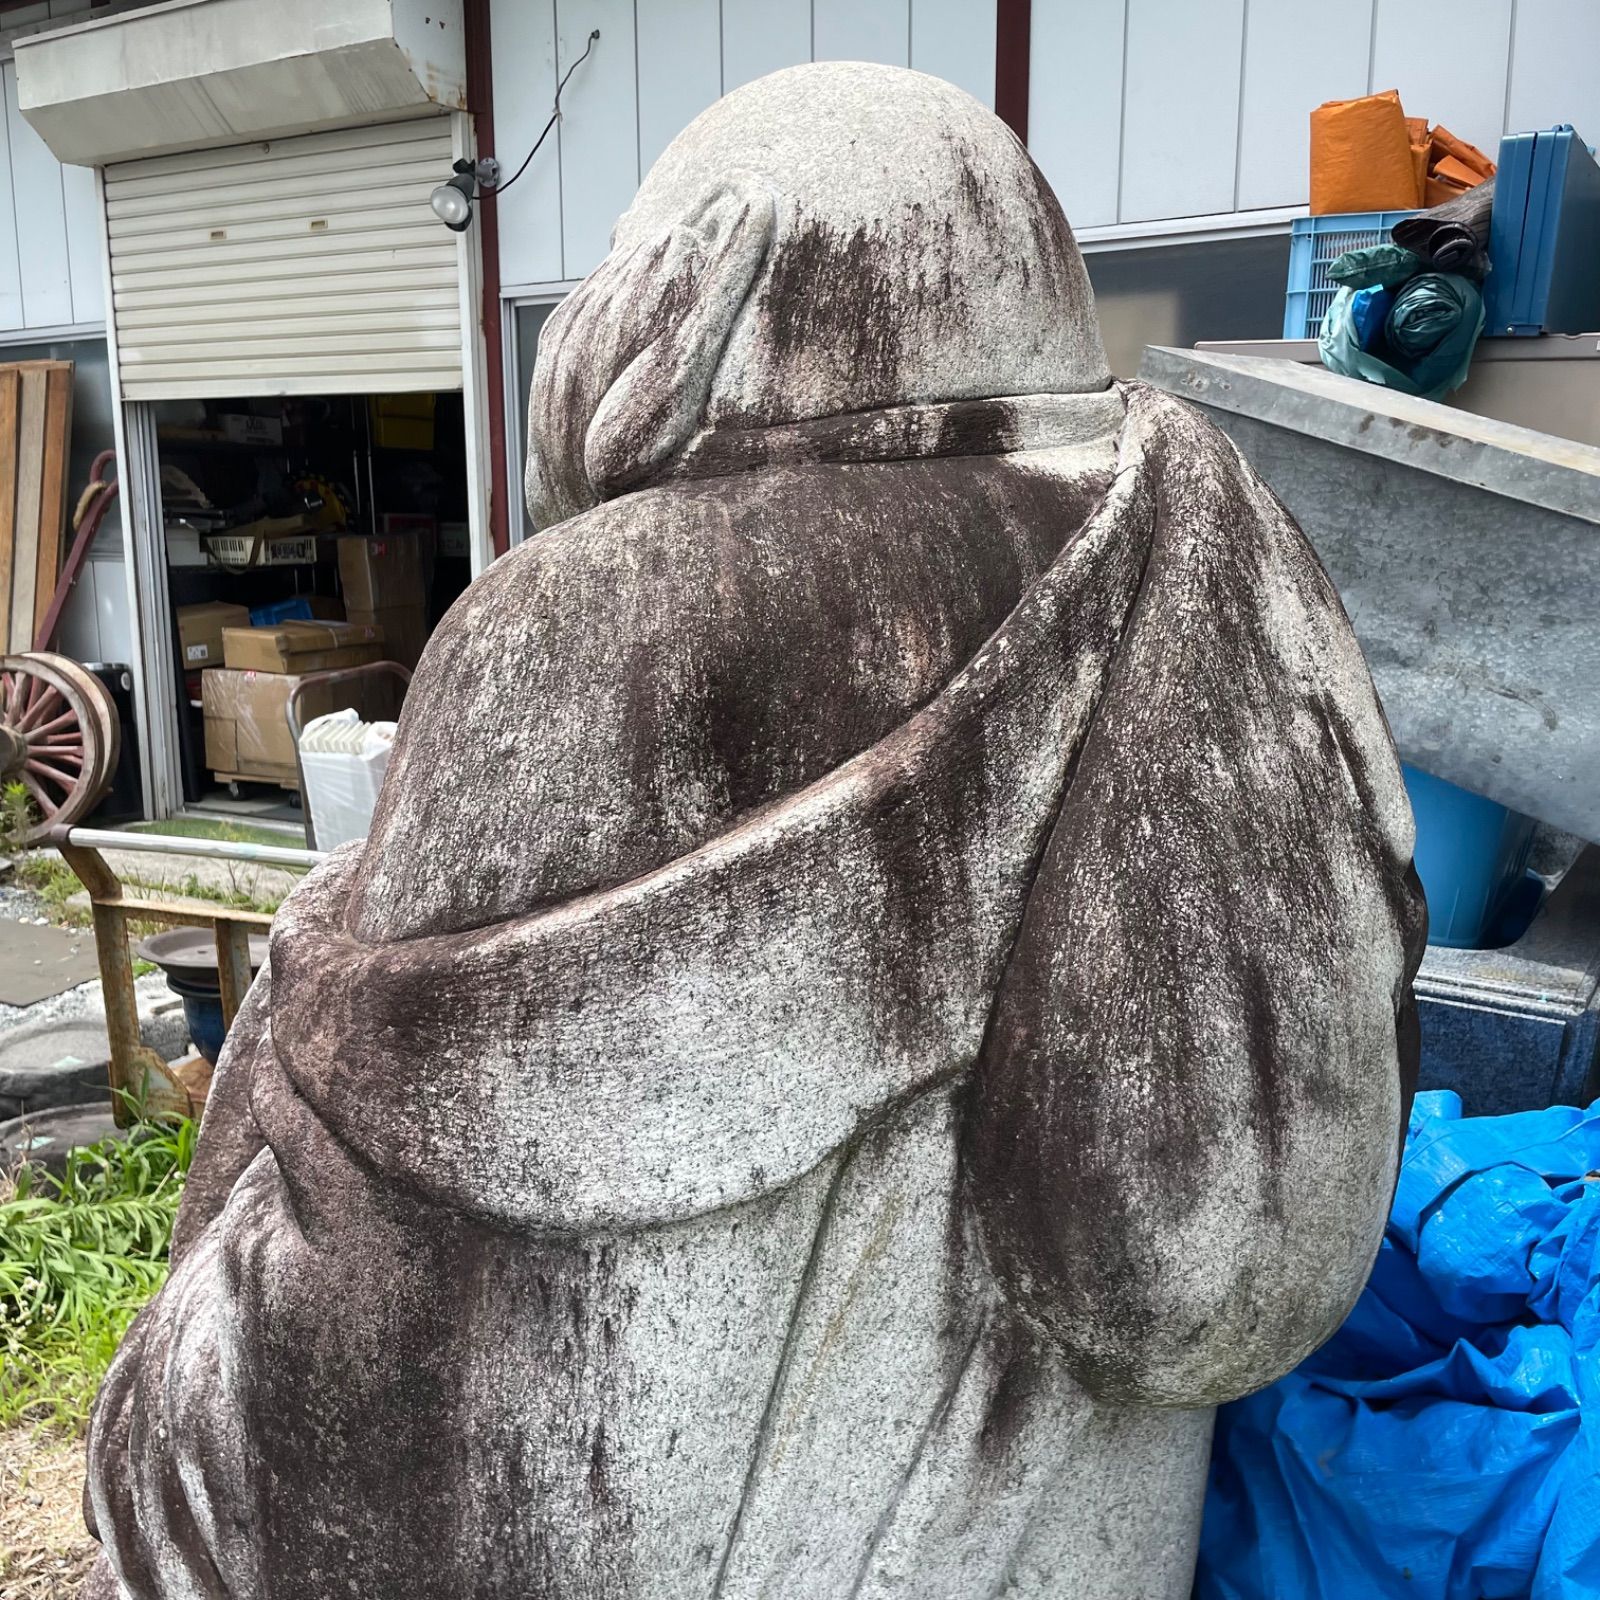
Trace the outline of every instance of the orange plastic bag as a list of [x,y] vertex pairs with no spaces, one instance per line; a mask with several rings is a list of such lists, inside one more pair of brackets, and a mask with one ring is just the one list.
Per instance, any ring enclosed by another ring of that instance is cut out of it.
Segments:
[[1310,113],[1310,212],[1315,215],[1345,212],[1417,208],[1421,199],[1422,186],[1410,134],[1397,91],[1392,90],[1355,99],[1328,102]]
[[1431,152],[1430,165],[1437,171],[1445,161],[1457,162],[1470,175],[1475,175],[1474,181],[1465,183],[1467,187],[1475,186],[1475,182],[1494,176],[1496,172],[1496,163],[1476,147],[1452,134],[1441,125],[1436,125],[1429,136]]
[[1430,208],[1447,202],[1495,175],[1495,163],[1475,147],[1451,134],[1442,127],[1435,127],[1430,135],[1429,164],[1424,189],[1423,204]]
[[1406,121],[1418,194],[1424,194],[1432,149],[1431,138],[1426,117],[1407,117]]

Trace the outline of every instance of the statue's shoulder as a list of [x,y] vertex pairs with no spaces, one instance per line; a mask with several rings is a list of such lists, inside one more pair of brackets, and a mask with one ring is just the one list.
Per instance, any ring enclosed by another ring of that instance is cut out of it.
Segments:
[[[585,607],[597,620],[644,591],[652,609],[676,583],[686,582],[711,560],[726,560],[728,536],[739,526],[741,507],[750,499],[750,486],[741,483],[724,490],[696,481],[650,487],[604,502],[536,534],[496,561],[462,599],[475,612],[505,607],[515,599],[535,598],[543,593],[581,595]],[[608,586],[626,579],[626,591]]]

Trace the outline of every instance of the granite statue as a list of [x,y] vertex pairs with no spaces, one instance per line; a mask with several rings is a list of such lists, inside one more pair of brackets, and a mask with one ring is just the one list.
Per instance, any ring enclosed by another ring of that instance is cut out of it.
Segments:
[[1221,433],[1176,400],[1109,376],[1084,264],[1059,204],[1019,141],[976,100],[926,75],[848,62],[781,71],[715,103],[658,160],[616,228],[610,254],[545,325],[530,402],[528,498],[541,533],[493,565],[439,625],[415,679],[370,838],[343,847],[290,897],[219,1070],[163,1289],[117,1355],[93,1418],[89,1512],[105,1551],[90,1592],[125,1599],[841,1600],[1187,1596],[1214,1405],[1274,1380],[1334,1331],[1361,1288],[1384,1227],[1418,1041],[1410,988],[1425,934],[1410,815],[1385,721],[1337,595],[1289,516]]

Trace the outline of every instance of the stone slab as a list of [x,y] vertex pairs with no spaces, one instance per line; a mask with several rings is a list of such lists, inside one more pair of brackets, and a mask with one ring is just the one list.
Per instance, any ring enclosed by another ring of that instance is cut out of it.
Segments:
[[76,987],[99,975],[93,933],[86,929],[66,929],[0,920],[0,1004],[26,1006]]
[[1422,1038],[1419,1088],[1449,1088],[1460,1094],[1468,1115],[1493,1115],[1540,1108],[1553,1104],[1587,1104],[1600,1089],[1600,847],[1589,847],[1562,878],[1521,938],[1501,950],[1459,950],[1430,945],[1415,984]]

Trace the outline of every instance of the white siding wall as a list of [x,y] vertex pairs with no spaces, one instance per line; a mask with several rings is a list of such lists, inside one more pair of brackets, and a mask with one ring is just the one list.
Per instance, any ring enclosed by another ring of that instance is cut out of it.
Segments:
[[499,200],[501,277],[506,288],[581,278],[605,255],[612,223],[627,206],[644,173],[677,132],[724,92],[775,69],[815,59],[871,59],[937,73],[993,104],[996,0],[491,0],[497,156],[514,171],[546,122],[557,78],[582,53],[592,29],[601,29],[601,41],[567,86],[561,121],[520,181]]
[[[102,322],[104,317],[100,236],[92,170],[61,166],[18,112],[15,67],[7,57],[0,66],[0,290],[0,332]],[[41,0],[37,4],[2,14],[7,30],[88,10],[90,0]]]
[[1493,154],[1502,134],[1571,121],[1592,144],[1600,137],[1600,0],[1458,0],[1446,10],[1422,0],[1139,0],[1033,0],[1029,144],[1079,230],[1304,205],[1307,198],[1307,113],[1324,100],[1397,87],[1408,112],[1442,124]]

